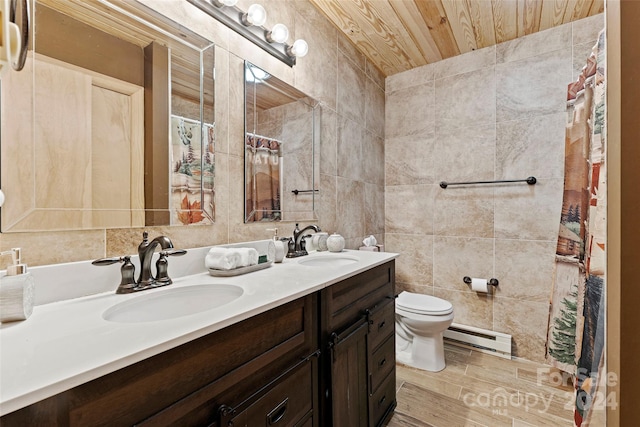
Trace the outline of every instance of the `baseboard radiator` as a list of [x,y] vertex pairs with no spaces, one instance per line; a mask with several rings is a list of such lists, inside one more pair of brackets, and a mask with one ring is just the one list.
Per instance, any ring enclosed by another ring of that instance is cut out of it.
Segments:
[[512,336],[507,334],[491,331],[470,326],[453,323],[444,333],[445,341],[453,345],[471,349],[509,359],[511,359]]

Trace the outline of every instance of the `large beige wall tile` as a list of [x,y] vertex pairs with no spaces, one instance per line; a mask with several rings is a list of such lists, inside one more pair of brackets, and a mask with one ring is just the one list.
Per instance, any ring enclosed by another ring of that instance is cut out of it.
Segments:
[[508,120],[520,119],[533,116],[558,112],[564,112],[566,108],[566,92],[567,86],[571,79],[572,62],[571,57],[571,46],[563,49],[508,63],[496,65],[496,117],[498,122]]
[[337,177],[333,175],[320,174],[320,185],[321,191],[316,195],[317,204],[316,211],[319,216],[319,223],[323,231],[332,233],[338,230],[337,219]]
[[365,127],[377,136],[384,137],[385,126],[385,92],[371,79],[367,79],[365,84],[367,89],[365,93]]
[[385,251],[390,252],[398,252],[402,255],[396,260],[396,278],[397,282],[413,286],[427,287],[432,290],[433,284],[433,236],[428,235],[406,234],[399,234],[386,232]]
[[385,188],[381,185],[364,183],[364,235],[377,234],[381,234],[385,232],[384,213],[384,206]]
[[595,43],[599,33],[604,29],[605,25],[604,18],[604,14],[599,14],[580,20],[572,22],[572,42],[574,46],[578,44],[589,42]]
[[395,74],[386,78],[385,82],[386,86],[386,93],[391,94],[396,91],[413,87],[426,85],[434,80],[434,76],[435,64],[429,64],[404,72]]
[[364,137],[361,148],[362,152],[361,156],[362,178],[365,182],[380,185],[384,185],[385,162],[384,159],[385,154],[384,145],[384,140],[379,136],[377,134],[365,131],[363,135]]
[[471,72],[495,65],[496,61],[496,46],[492,46],[472,51],[464,55],[459,55],[433,63],[434,71],[434,78],[437,79],[454,75]]
[[487,294],[479,294],[442,288],[434,288],[434,296],[447,300],[453,305],[454,311],[454,322],[460,324],[491,330],[493,326],[493,298]]
[[548,302],[553,278],[553,270],[556,245],[555,241],[550,242],[525,240],[513,240],[495,239],[495,276],[499,281],[499,286],[496,290],[496,296],[513,298],[519,300],[524,300],[542,302]]
[[484,124],[494,123],[496,112],[495,103],[496,85],[495,66],[491,66],[471,72],[456,75],[435,80],[436,127],[438,132]]
[[428,135],[402,136],[385,139],[385,182],[387,186],[415,184],[429,184],[434,182],[434,173],[433,154],[435,141],[434,134],[432,133]]
[[[106,256],[105,245],[105,230],[89,230],[87,231],[67,231],[40,233],[6,233],[0,234],[0,251],[5,251],[17,247],[22,248],[22,262],[30,266],[52,264],[101,258]],[[11,262],[11,257],[1,257],[0,262],[0,269],[5,269]]]
[[338,125],[338,117],[335,111],[327,106],[322,105],[316,114],[320,115],[321,126],[320,133],[320,173],[331,175],[337,175],[337,151]]
[[339,117],[338,122],[337,159],[337,175],[356,180],[361,178],[364,174],[364,166],[362,160],[362,148],[364,136],[364,131],[360,124],[346,117]]
[[564,144],[566,113],[559,112],[551,114],[516,120],[497,123],[496,152],[496,179],[523,179],[529,176],[534,176],[538,178],[564,178]]
[[563,179],[549,179],[540,181],[535,185],[531,186],[524,184],[505,185],[495,188],[495,238],[541,240],[551,241],[557,238],[561,209],[563,186]]
[[435,116],[433,108],[434,98],[434,87],[433,82],[423,85],[399,90],[387,95],[385,109],[385,134],[386,138],[391,138],[400,136],[417,135],[425,135],[431,133],[435,130],[434,122]]
[[494,189],[490,187],[471,186],[467,187],[452,186],[442,190],[438,185],[435,192],[434,222],[434,235],[479,237],[490,238],[494,236]]
[[385,198],[385,228],[387,233],[426,234],[432,235],[434,227],[434,196],[436,189],[434,185],[403,185],[401,186],[387,186]]
[[545,347],[547,320],[549,311],[548,303],[542,303],[502,297],[495,297],[493,330],[513,335],[513,351],[517,356],[536,362],[545,362]]
[[433,155],[434,182],[446,181],[450,182],[463,181],[494,180],[496,145],[496,127],[495,123],[477,125],[447,130],[439,130],[434,145]]
[[572,32],[571,25],[564,25],[556,27],[503,43],[496,45],[496,60],[497,64],[516,61],[554,51],[564,49],[571,46],[571,42]]
[[433,271],[435,288],[445,288],[453,291],[474,293],[463,280],[464,276],[489,279],[494,277],[494,239],[447,237],[436,236],[434,240]]
[[346,238],[358,238],[364,235],[364,211],[365,201],[364,182],[356,181],[347,178],[337,177],[337,204],[336,231]]
[[339,77],[337,89],[337,112],[341,115],[355,121],[360,124],[364,124],[365,120],[365,106],[366,78],[363,69],[359,68],[345,56],[342,54],[338,54],[338,73]]

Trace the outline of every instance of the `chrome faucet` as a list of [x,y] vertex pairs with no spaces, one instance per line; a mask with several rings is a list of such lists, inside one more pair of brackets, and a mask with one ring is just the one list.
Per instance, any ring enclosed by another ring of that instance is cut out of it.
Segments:
[[307,255],[308,253],[302,242],[302,238],[305,237],[304,232],[308,230],[312,230],[317,233],[321,231],[320,227],[316,225],[310,225],[302,229],[299,229],[299,225],[297,222],[294,230],[293,235],[292,244],[289,249],[287,256],[289,258],[297,257]]
[[[145,230],[143,233],[143,241],[139,244],[138,249],[141,269],[138,280],[135,279],[135,267],[131,261],[130,256],[98,259],[92,262],[93,265],[109,265],[121,262],[123,264],[121,268],[121,282],[115,293],[130,293],[172,284],[172,279],[167,275],[168,265],[167,256],[178,256],[186,254],[186,250],[174,249],[171,240],[165,236],[159,236],[150,241],[148,239],[148,234]],[[155,250],[159,245],[162,249],[159,258],[156,263],[156,275],[154,278],[151,268],[151,263]]]

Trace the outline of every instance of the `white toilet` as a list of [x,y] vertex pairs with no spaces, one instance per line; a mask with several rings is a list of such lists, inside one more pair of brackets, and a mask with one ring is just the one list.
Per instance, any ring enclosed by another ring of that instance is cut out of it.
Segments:
[[445,363],[443,343],[443,333],[453,322],[454,317],[452,304],[445,300],[432,296],[402,291],[396,300],[396,358],[398,362],[420,369],[436,372],[445,368]]

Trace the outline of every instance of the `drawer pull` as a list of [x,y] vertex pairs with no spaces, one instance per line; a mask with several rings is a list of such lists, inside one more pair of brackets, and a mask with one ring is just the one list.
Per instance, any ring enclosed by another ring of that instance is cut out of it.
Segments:
[[386,395],[384,396],[380,399],[378,404],[380,405],[378,406],[382,406],[386,400]]
[[273,425],[277,423],[284,418],[287,410],[288,398],[284,398],[286,399],[279,404],[267,415],[267,419],[268,425]]
[[383,320],[380,324],[379,322],[378,329],[378,330],[382,329],[386,324],[386,320]]
[[386,357],[384,358],[383,359],[379,361],[378,365],[380,368],[384,366],[386,363]]

